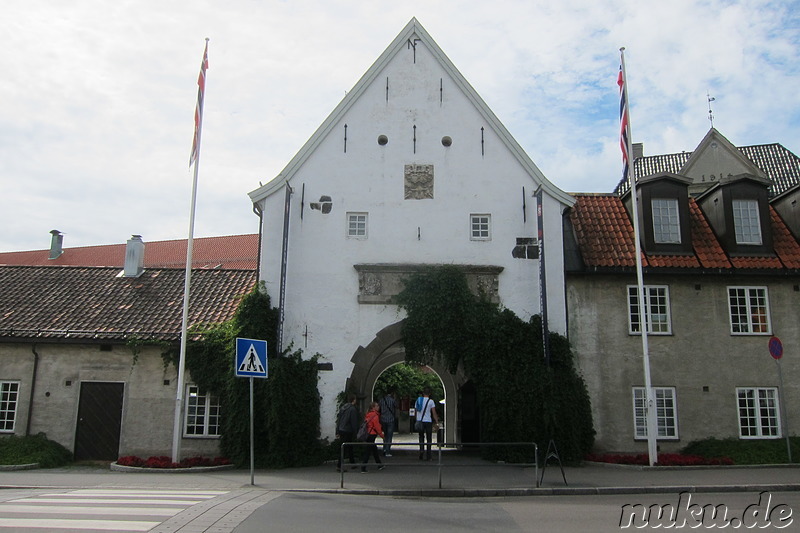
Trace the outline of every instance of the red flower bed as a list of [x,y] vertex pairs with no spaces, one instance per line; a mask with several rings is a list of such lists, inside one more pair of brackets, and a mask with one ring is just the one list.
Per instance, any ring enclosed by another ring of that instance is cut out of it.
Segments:
[[[696,455],[686,455],[671,453],[659,453],[656,466],[695,466],[718,465],[734,465],[733,460],[727,457],[713,458],[709,458]],[[649,465],[649,458],[647,454],[588,454],[585,459],[588,461],[630,465]]]
[[210,466],[218,466],[231,464],[227,458],[221,457],[217,457],[213,459],[198,456],[184,459],[177,463],[172,461],[170,457],[166,456],[152,456],[145,460],[136,456],[124,456],[117,459],[117,464],[124,466],[140,467],[147,468],[163,468],[167,469],[178,468],[205,467]]

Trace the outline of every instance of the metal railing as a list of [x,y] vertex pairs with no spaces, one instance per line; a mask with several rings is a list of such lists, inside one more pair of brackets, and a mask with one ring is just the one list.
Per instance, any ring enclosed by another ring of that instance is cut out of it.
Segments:
[[[533,442],[474,443],[462,442],[449,443],[445,442],[438,442],[431,445],[437,449],[437,463],[401,462],[391,462],[392,468],[399,467],[436,467],[438,477],[438,488],[442,489],[442,476],[444,468],[457,467],[480,467],[484,466],[505,467],[534,467],[535,488],[539,488],[540,484],[538,464],[539,450],[537,443]],[[443,450],[447,451],[451,450],[456,451],[466,447],[514,447],[531,447],[533,451],[533,462],[515,463],[482,461],[470,463],[448,462],[443,461]],[[344,475],[346,470],[345,447],[354,447],[354,454],[365,447],[377,446],[381,447],[382,443],[358,442],[346,442],[341,445],[339,458],[340,472],[340,488],[344,488]],[[407,447],[418,448],[420,443],[406,442],[392,442],[392,448],[401,447]],[[366,466],[366,463],[346,463],[355,468],[359,469]]]

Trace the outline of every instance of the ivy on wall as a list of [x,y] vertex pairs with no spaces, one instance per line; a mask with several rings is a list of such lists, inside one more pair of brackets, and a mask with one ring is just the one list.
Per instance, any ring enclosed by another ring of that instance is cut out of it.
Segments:
[[[187,344],[186,367],[192,382],[219,398],[221,406],[221,453],[238,465],[248,464],[250,455],[249,402],[249,378],[235,378],[234,368],[235,352],[235,339],[239,337],[266,340],[268,345],[268,379],[254,379],[254,427],[255,461],[258,467],[285,467],[318,464],[325,452],[319,440],[319,426],[320,400],[317,384],[318,377],[317,356],[304,359],[300,350],[279,354],[275,353],[278,312],[272,307],[270,298],[262,286],[257,286],[243,297],[235,315],[231,320],[220,324],[205,324],[195,329],[204,333]],[[178,361],[174,347],[170,355],[173,362]]]
[[[483,295],[475,295],[470,291],[464,273],[454,265],[429,268],[411,276],[398,297],[398,304],[408,313],[402,329],[407,360],[428,364],[437,359],[445,363],[452,373],[460,366],[476,385],[480,412],[481,438],[482,442],[536,442],[545,450],[551,438],[555,441],[562,460],[581,460],[592,447],[594,436],[589,397],[584,381],[576,370],[568,340],[559,334],[551,333],[551,365],[547,365],[543,352],[541,319],[537,315],[529,322],[523,321],[512,312],[493,304]],[[495,448],[486,448],[486,455],[514,460],[514,452]],[[520,449],[518,459],[524,458]]]

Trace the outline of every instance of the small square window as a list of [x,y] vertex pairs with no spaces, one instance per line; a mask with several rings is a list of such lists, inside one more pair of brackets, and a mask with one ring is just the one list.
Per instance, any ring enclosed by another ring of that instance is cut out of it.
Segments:
[[350,238],[363,239],[367,239],[367,231],[368,213],[347,213],[347,236]]
[[728,294],[730,317],[731,333],[735,335],[752,334],[771,334],[771,328],[769,316],[769,308],[767,287],[728,287]]
[[734,226],[736,242],[738,244],[761,245],[762,241],[758,203],[756,200],[733,200],[732,203]]
[[678,200],[673,198],[668,198],[664,199],[651,199],[654,236],[655,243],[664,244],[681,244],[680,224],[678,208]]
[[471,240],[491,240],[491,214],[472,214],[470,217],[470,236]]

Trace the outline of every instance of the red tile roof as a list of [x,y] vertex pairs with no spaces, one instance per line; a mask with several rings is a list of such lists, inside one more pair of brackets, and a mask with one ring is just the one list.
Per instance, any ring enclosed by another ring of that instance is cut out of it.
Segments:
[[[783,221],[771,206],[770,210],[775,256],[728,256],[713,232],[701,209],[694,199],[690,197],[689,202],[693,253],[688,255],[648,255],[643,252],[642,266],[654,268],[687,269],[748,269],[767,270],[800,268],[800,244],[791,234]],[[576,202],[569,214],[584,264],[591,269],[635,268],[635,247],[633,239],[633,226],[622,200],[614,194],[603,195],[595,194],[575,194]]]
[[[258,234],[246,234],[230,236],[197,238],[193,239],[193,268],[257,269],[258,247]],[[121,244],[66,248],[60,256],[54,260],[48,259],[50,250],[41,250],[0,253],[0,265],[54,266],[117,267],[121,269],[124,265],[126,244]],[[187,239],[146,242],[144,258],[145,268],[185,268],[186,260]]]
[[[138,278],[119,278],[120,268],[77,267],[0,266],[0,339],[62,339],[69,338],[123,341],[132,337],[173,341],[180,337],[185,273],[183,269],[148,269]],[[242,296],[254,287],[257,277],[255,270],[193,270],[190,303],[189,324],[224,321],[232,317]]]

